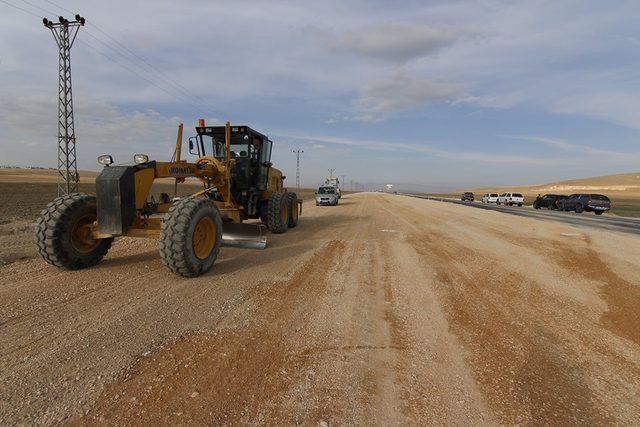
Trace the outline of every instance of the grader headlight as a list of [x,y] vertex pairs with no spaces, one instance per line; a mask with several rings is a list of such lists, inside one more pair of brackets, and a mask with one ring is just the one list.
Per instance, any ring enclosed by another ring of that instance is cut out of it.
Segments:
[[148,155],[144,154],[135,154],[134,157],[134,162],[137,164],[147,163],[149,160],[149,159]]
[[105,155],[99,155],[97,159],[98,163],[104,166],[108,166],[114,163],[113,159],[111,155],[103,154]]

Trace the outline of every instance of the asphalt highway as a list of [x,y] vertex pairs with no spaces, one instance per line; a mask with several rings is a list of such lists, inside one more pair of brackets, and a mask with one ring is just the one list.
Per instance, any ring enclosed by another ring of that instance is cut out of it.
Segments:
[[439,201],[449,203],[459,204],[481,209],[497,211],[514,215],[525,217],[563,222],[579,227],[588,228],[602,229],[633,234],[640,234],[640,218],[635,218],[615,216],[607,213],[601,216],[597,216],[591,212],[584,212],[580,214],[573,212],[568,212],[544,209],[537,210],[530,206],[506,206],[489,203],[482,203],[478,201],[470,202],[464,202],[458,199],[429,196],[409,194],[403,194],[407,196]]

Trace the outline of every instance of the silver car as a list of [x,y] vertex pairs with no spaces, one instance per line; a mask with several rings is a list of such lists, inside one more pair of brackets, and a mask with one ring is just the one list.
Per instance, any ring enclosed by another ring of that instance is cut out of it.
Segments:
[[332,186],[324,186],[320,187],[316,193],[316,206],[321,205],[329,205],[334,206],[338,204],[339,199],[336,187]]

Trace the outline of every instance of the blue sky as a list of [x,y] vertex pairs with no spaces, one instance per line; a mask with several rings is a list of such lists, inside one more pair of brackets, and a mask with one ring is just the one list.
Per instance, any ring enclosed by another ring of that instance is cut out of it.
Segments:
[[410,183],[433,187],[451,187],[544,182],[640,169],[640,28],[640,2],[634,1],[350,1],[301,2],[125,1],[1,0],[0,13],[0,163],[55,165],[57,49],[38,17],[78,12],[88,19],[72,52],[79,167],[96,170],[95,157],[102,153],[112,153],[117,161],[128,162],[134,152],[145,152],[159,159],[169,157],[177,124],[184,121],[189,133],[200,116],[212,123],[245,123],[271,136],[276,143],[273,159],[291,179],[295,175],[294,147],[304,149],[302,179],[307,186],[321,181],[330,167],[347,176],[347,181]]

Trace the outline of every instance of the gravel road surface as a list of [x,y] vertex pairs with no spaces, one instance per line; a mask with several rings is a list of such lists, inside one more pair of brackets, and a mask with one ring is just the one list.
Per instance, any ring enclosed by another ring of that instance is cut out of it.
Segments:
[[261,251],[224,248],[213,270],[203,277],[188,280],[170,274],[162,267],[154,240],[119,239],[100,266],[77,272],[60,271],[38,259],[23,260],[0,266],[0,425],[65,423],[157,425],[196,424],[414,425],[421,424],[637,424],[640,414],[640,238],[634,235],[591,229],[421,199],[374,193],[346,195],[337,207],[317,207],[306,204],[298,227],[282,235],[270,235],[268,249]]

